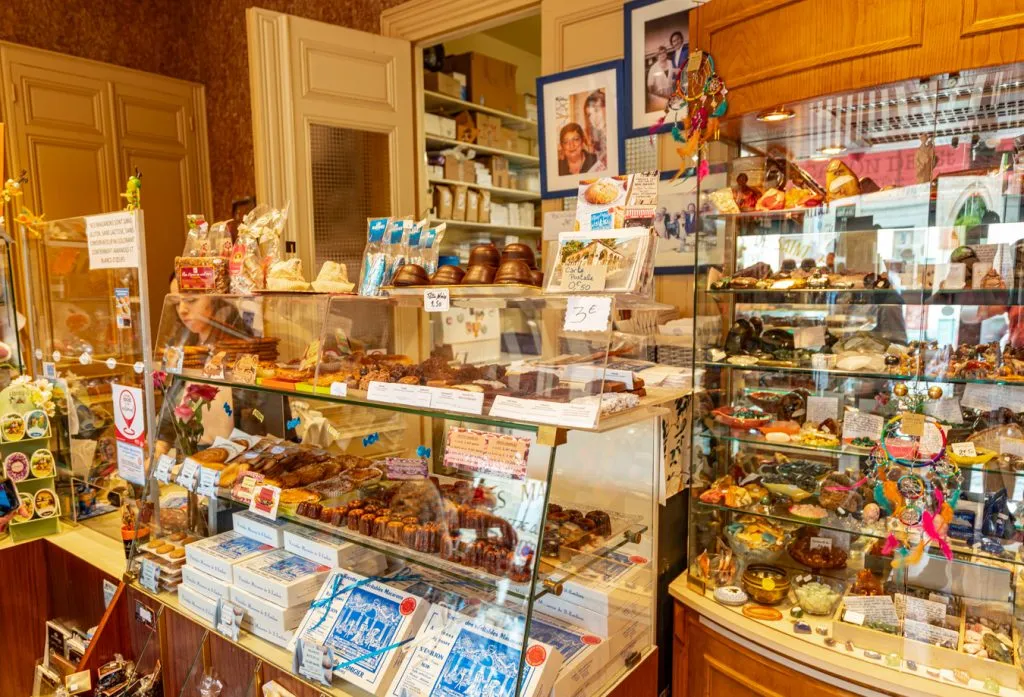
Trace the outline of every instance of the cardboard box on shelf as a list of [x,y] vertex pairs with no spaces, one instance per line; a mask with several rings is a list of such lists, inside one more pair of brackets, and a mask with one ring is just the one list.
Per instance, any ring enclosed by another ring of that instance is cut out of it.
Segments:
[[511,185],[510,173],[507,169],[502,171],[496,171],[492,172],[492,186],[500,188],[512,188]]
[[274,549],[270,546],[251,539],[235,531],[228,531],[191,543],[185,547],[187,564],[191,565],[203,572],[225,581],[232,582],[235,566]]
[[468,187],[464,185],[458,185],[454,187],[454,195],[451,219],[457,221],[465,221],[467,209],[467,199]]
[[444,169],[444,178],[455,181],[463,181],[471,183],[475,183],[475,168],[472,161],[450,156],[445,156]]
[[462,142],[473,143],[477,143],[480,133],[479,128],[471,113],[467,111],[463,111],[456,115],[455,119],[456,129],[456,139]]
[[478,52],[471,52],[446,57],[446,68],[467,75],[467,100],[482,105],[510,113],[517,113],[517,94],[515,90],[517,67],[513,64],[493,58]]
[[521,116],[533,121],[537,121],[537,99],[535,95],[526,93],[518,95],[518,105],[519,109],[517,113]]
[[182,567],[182,584],[214,600],[221,598],[229,601],[231,584],[223,579],[219,579],[202,572],[187,564]]
[[519,202],[519,213],[520,225],[525,226],[535,226],[535,204],[531,202]]
[[439,135],[446,138],[452,139],[456,139],[457,131],[456,122],[454,118],[443,116],[437,116],[440,131]]
[[508,203],[508,220],[507,224],[512,227],[516,227],[520,226],[520,209],[517,203]]
[[307,603],[316,595],[324,579],[330,570],[328,566],[316,563],[283,549],[278,549],[261,556],[239,564],[235,567],[234,580],[235,587],[282,607],[288,608]]
[[427,170],[428,176],[429,178],[438,179],[444,178],[445,172],[443,165],[428,165]]
[[429,91],[437,92],[460,99],[464,99],[463,92],[463,85],[452,75],[440,72],[424,71],[424,88]]
[[496,139],[494,147],[511,152],[516,152],[516,143],[518,139],[518,132],[508,128],[500,127]]
[[501,135],[502,127],[500,118],[483,113],[475,112],[475,121],[478,131],[477,143],[484,146],[493,147],[500,147],[497,143],[501,142]]
[[509,204],[492,202],[490,208],[490,223],[497,225],[509,225]]
[[232,586],[230,591],[231,601],[240,607],[251,619],[271,625],[283,631],[292,630],[298,626],[309,608],[307,603],[286,608],[267,600],[236,586]]
[[526,155],[532,155],[532,148],[533,140],[522,136],[517,136],[513,148],[514,152],[520,153]]
[[479,210],[479,192],[474,189],[467,189],[466,222],[478,222]]
[[477,157],[476,161],[482,164],[493,174],[500,171],[509,171],[509,162],[505,157],[494,155],[485,155]]
[[424,132],[428,135],[433,135],[442,136],[440,121],[440,116],[430,113],[424,113],[423,118]]
[[478,222],[483,223],[490,223],[491,219],[491,192],[481,190],[479,194],[480,199],[479,203]]
[[451,219],[453,208],[453,193],[451,187],[446,185],[433,185],[433,199],[436,216],[442,219]]
[[343,540],[334,535],[318,530],[300,527],[286,532],[284,539],[284,549],[314,562],[334,568],[340,567],[368,575],[375,575],[385,572],[387,565],[386,557],[381,553]]
[[243,535],[257,541],[275,548],[283,547],[284,530],[295,526],[282,519],[271,520],[247,510],[232,513],[233,529]]

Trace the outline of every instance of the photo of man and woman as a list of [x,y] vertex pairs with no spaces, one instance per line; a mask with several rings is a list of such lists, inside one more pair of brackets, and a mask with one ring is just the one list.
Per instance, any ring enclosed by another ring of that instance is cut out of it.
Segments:
[[649,20],[644,23],[644,70],[646,77],[646,112],[662,111],[667,105],[681,73],[685,72],[689,55],[688,18],[689,10]]

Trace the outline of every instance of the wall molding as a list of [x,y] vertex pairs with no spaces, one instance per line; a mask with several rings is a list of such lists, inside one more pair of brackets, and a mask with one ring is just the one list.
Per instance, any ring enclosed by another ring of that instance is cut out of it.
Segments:
[[1001,30],[1024,28],[1024,11],[1012,12],[1005,14],[979,19],[978,14],[978,0],[964,0],[960,37],[966,37]]
[[404,39],[414,43],[440,40],[458,32],[469,30],[478,31],[515,20],[538,10],[542,0],[477,0],[469,4],[462,0],[411,0],[396,7],[383,11],[381,15],[381,33],[385,36]]

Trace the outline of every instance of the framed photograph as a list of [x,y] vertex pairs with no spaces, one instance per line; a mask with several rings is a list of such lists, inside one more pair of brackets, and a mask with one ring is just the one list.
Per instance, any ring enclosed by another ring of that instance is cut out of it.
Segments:
[[[628,135],[644,135],[663,115],[680,73],[685,73],[690,48],[689,27],[689,11],[698,5],[697,0],[633,0],[624,6],[625,28],[625,68],[626,118]],[[671,130],[673,119],[669,118],[659,131]]]
[[622,102],[622,61],[613,61],[552,75],[539,77],[537,81],[542,197],[557,198],[576,195],[580,180],[620,174],[625,167],[624,142],[620,128],[620,106]]
[[[696,266],[721,265],[723,258],[721,240],[722,234],[715,219],[703,215],[715,211],[706,196],[702,205],[698,200],[695,177],[687,180],[675,182],[660,180],[658,190],[658,201],[652,225],[657,240],[654,261],[656,275],[694,273]],[[706,176],[701,183],[701,190],[713,190],[717,185],[725,187],[726,175],[721,173]]]

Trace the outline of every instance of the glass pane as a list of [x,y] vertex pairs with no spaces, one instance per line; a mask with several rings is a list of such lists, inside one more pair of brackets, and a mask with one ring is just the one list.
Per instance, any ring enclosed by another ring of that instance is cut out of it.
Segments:
[[315,268],[319,269],[326,260],[344,263],[351,274],[358,273],[366,240],[366,219],[391,214],[389,138],[386,134],[312,123],[309,128],[315,252]]

